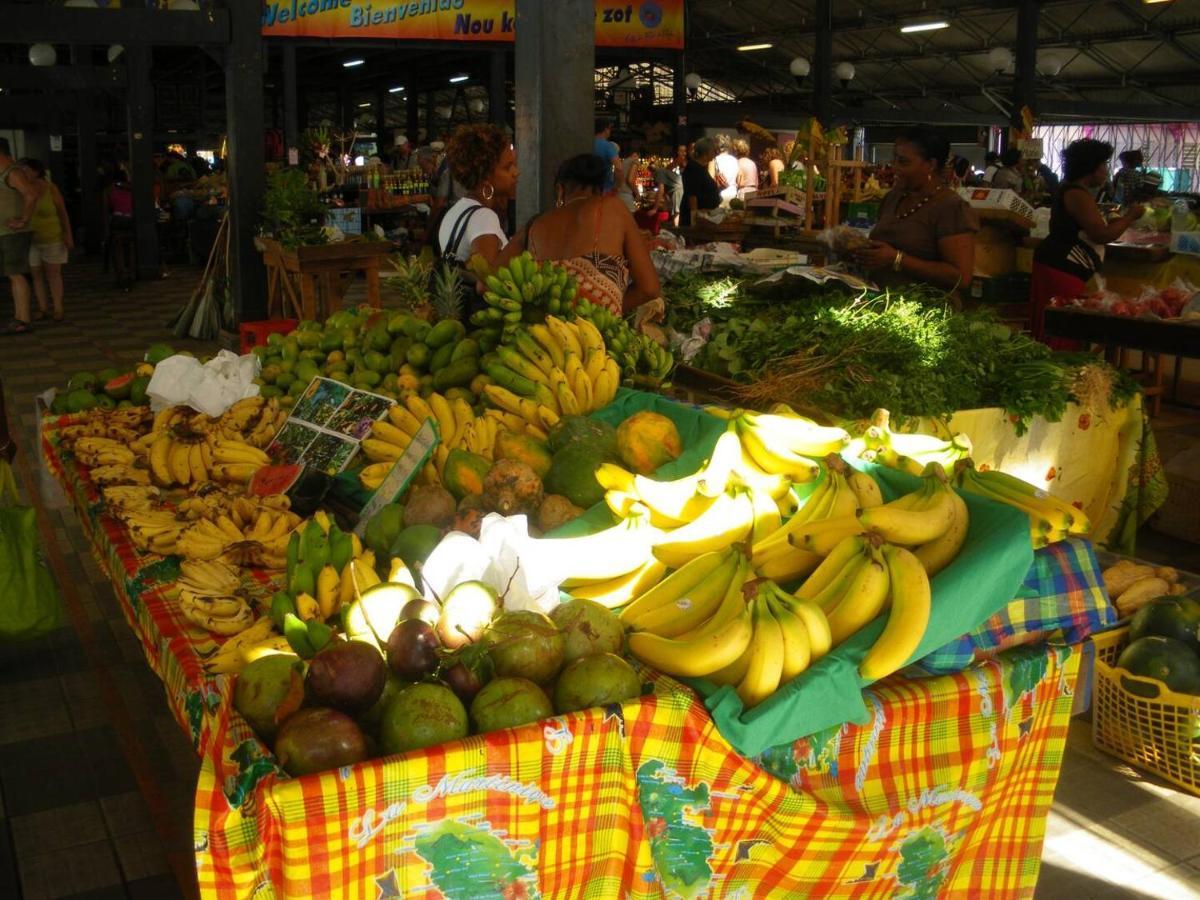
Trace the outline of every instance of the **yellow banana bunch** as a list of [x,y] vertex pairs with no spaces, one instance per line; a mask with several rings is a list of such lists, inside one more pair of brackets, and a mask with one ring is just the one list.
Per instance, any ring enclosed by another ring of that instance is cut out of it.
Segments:
[[173,511],[167,510],[146,509],[125,511],[118,514],[126,526],[136,547],[162,555],[173,555],[176,551],[176,544],[188,526],[188,522],[179,520]]
[[259,396],[238,400],[223,414],[213,422],[213,431],[222,438],[241,440],[257,448],[265,448],[286,421],[288,412],[280,408],[277,398],[267,399]]
[[888,570],[881,551],[882,541],[875,536],[865,539],[855,535],[841,541],[829,556],[796,591],[796,599],[810,602],[824,612],[828,620],[830,646],[836,647],[882,612],[888,598]]
[[654,556],[669,566],[678,568],[697,556],[711,551],[724,549],[748,539],[753,529],[755,509],[748,489],[735,485],[720,496],[701,514],[690,522],[666,533],[653,547]]
[[860,665],[860,676],[866,681],[877,681],[900,669],[916,651],[927,629],[931,611],[931,589],[928,575],[921,560],[904,548],[886,545],[881,549],[887,568],[889,587],[889,611],[885,628]]
[[592,583],[571,588],[570,592],[573,597],[592,600],[601,604],[610,609],[614,609],[627,605],[660,582],[668,570],[666,565],[656,559],[652,558],[638,568],[629,573],[605,581]]
[[978,471],[968,459],[956,464],[956,482],[962,490],[1018,508],[1029,516],[1032,542],[1036,550],[1071,536],[1086,536],[1090,530],[1090,520],[1084,512],[1016,477],[996,470]]
[[639,502],[649,509],[653,524],[663,527],[677,527],[692,521],[705,512],[728,487],[741,457],[741,445],[735,430],[729,428],[717,441],[710,459],[694,474],[671,481],[660,481],[630,472],[622,467],[609,463],[602,464],[596,471],[596,478],[608,493],[606,500],[614,511],[627,508],[632,502]]
[[890,503],[864,510],[858,515],[858,521],[867,528],[879,534],[888,542],[908,546],[922,545],[938,539],[947,533],[955,521],[956,512],[955,495],[939,463],[930,463],[926,468],[921,489]]
[[244,599],[234,596],[209,596],[196,594],[186,589],[181,589],[179,596],[180,611],[189,622],[215,634],[224,635],[234,635],[247,629],[254,623],[254,612]]
[[150,474],[148,469],[138,467],[136,463],[134,465],[120,464],[102,465],[91,468],[88,472],[88,476],[94,484],[101,486],[118,485],[139,485],[146,486],[150,485]]
[[[214,654],[206,658],[203,664],[206,673],[211,676],[226,674],[238,674],[248,664],[264,656],[281,654],[295,655],[285,637],[274,632],[270,618],[265,616],[245,630],[225,641]],[[249,640],[239,641],[248,635],[252,635]]]
[[[804,537],[826,522],[854,515],[858,508],[858,498],[850,486],[846,475],[847,467],[835,453],[825,456],[824,476],[796,513],[785,523],[754,542],[752,549],[752,561],[761,575],[780,581],[791,581],[813,570],[821,560],[814,550],[804,546]],[[794,541],[790,540],[796,535],[800,536]]]
[[729,581],[720,603],[710,617],[696,628],[674,637],[668,637],[649,631],[635,631],[629,635],[629,651],[644,663],[670,675],[692,677],[709,677],[727,667],[742,657],[754,636],[750,610],[743,596],[749,571],[748,561],[738,553],[739,566]]
[[609,582],[643,567],[652,559],[651,548],[664,532],[650,524],[649,512],[642,507],[625,520],[603,530],[584,536],[565,538],[543,538],[530,541],[530,553],[543,554],[548,565],[563,574],[561,582],[565,590],[580,585]]
[[78,438],[74,444],[74,454],[81,463],[88,467],[109,466],[132,466],[136,458],[134,453],[125,441],[104,437],[87,436]]
[[649,631],[664,637],[676,637],[699,626],[713,615],[722,601],[731,581],[743,568],[743,554],[733,548],[703,554],[693,559],[634,599],[620,614],[621,621],[633,631]]
[[[824,457],[832,453],[839,453],[850,441],[848,433],[842,428],[822,426],[812,420],[795,414],[788,410],[786,414],[765,414],[743,411],[737,419],[739,429],[745,434],[754,435],[759,443],[767,447],[774,458],[790,459],[796,457]],[[768,471],[774,471],[764,465]]]
[[968,436],[960,433],[946,439],[924,434],[897,433],[890,429],[890,411],[878,408],[872,416],[871,425],[866,431],[863,440],[869,457],[875,462],[916,475],[922,475],[927,465],[936,462],[949,471],[959,459],[969,458],[973,446]]
[[159,489],[149,485],[112,485],[101,488],[101,494],[106,505],[113,513],[129,512],[152,509],[156,506],[160,496]]
[[214,560],[208,561],[185,559],[180,562],[180,578],[177,583],[180,589],[185,589],[198,596],[226,596],[235,594],[240,584],[240,578],[237,570],[223,562]]

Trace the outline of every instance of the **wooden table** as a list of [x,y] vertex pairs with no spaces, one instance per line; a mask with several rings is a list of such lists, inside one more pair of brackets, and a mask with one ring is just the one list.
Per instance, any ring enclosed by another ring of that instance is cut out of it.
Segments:
[[341,308],[347,290],[360,272],[366,276],[368,305],[380,307],[379,272],[382,258],[395,250],[390,243],[379,241],[352,241],[287,249],[274,239],[258,237],[255,244],[263,255],[268,277],[268,316],[293,314],[297,318],[309,320],[322,319]]

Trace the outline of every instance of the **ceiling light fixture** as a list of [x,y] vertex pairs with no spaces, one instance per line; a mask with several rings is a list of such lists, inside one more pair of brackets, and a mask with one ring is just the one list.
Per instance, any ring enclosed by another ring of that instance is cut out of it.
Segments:
[[470,76],[465,74],[460,74],[449,78],[449,82],[452,84],[455,84],[467,81]]
[[949,23],[944,20],[936,20],[926,22],[912,23],[904,25],[900,28],[900,32],[905,34],[932,31],[944,29],[949,27]]
[[393,93],[403,92],[406,88],[402,85],[400,86],[396,86],[389,89],[389,93],[395,94]]
[[347,68],[351,68],[363,65],[365,63],[365,59],[357,58],[355,59],[350,59],[343,62],[343,67]]
[[748,52],[769,49],[773,47],[773,43],[758,43],[756,44],[750,44],[738,46],[736,49],[742,52]]
[[372,105],[371,104],[370,102],[365,102],[358,104],[359,109],[360,108],[368,108]]

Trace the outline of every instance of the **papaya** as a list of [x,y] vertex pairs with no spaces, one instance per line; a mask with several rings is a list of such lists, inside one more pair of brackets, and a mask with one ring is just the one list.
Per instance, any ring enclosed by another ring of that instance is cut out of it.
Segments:
[[[1157,635],[1150,635],[1131,642],[1122,652],[1117,663],[1118,667],[1138,676],[1154,679],[1163,683],[1173,692],[1200,695],[1200,657],[1185,643],[1176,639]],[[1156,688],[1122,677],[1122,687],[1139,696],[1154,698],[1158,693]]]
[[465,358],[478,358],[480,351],[478,342],[470,338],[464,338],[455,344],[451,357],[451,362],[456,362]]
[[493,455],[495,460],[510,459],[527,464],[539,478],[545,478],[551,469],[553,458],[547,446],[535,438],[525,435],[514,434],[505,430],[498,430],[493,449]]
[[484,483],[492,464],[483,457],[460,448],[450,450],[443,468],[442,476],[443,484],[457,500],[462,500],[465,496],[483,494]]
[[682,441],[674,422],[661,414],[643,410],[627,418],[617,429],[616,440],[618,453],[626,466],[634,471],[644,475],[651,475],[661,466],[679,457],[683,450]]

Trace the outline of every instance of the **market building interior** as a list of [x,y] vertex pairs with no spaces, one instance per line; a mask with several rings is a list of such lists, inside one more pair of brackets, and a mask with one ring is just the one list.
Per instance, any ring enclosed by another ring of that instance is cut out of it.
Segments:
[[1200,0],[742,0],[269,0],[0,0],[0,898],[920,896],[1175,898],[1200,895],[1200,95]]

